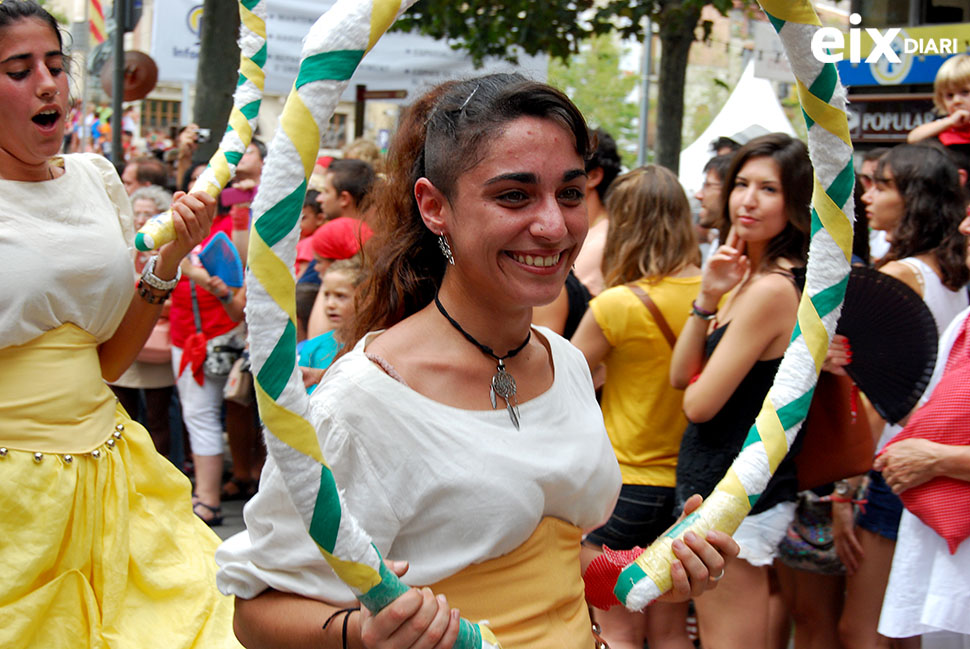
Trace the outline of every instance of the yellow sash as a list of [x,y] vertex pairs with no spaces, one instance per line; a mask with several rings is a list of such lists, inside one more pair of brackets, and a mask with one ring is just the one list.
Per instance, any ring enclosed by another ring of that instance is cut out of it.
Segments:
[[590,620],[585,598],[579,558],[581,531],[573,525],[556,518],[545,517],[527,541],[508,555],[470,566],[461,572],[430,586],[434,592],[445,594],[451,607],[458,608],[465,617],[473,621],[486,620],[505,649],[588,649],[593,646]]
[[79,454],[89,452],[104,443],[114,430],[116,405],[114,395],[102,379],[96,341],[91,335],[73,324],[67,324],[47,332],[25,344],[0,349],[0,446],[18,450]]

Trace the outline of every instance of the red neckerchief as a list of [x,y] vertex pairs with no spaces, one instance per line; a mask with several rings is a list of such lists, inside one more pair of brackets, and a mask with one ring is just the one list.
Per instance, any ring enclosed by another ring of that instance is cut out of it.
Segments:
[[952,128],[940,133],[938,137],[941,143],[946,146],[965,144],[970,144],[970,128],[966,127],[959,129]]
[[206,340],[203,333],[197,332],[190,335],[186,340],[184,345],[178,373],[180,377],[187,366],[191,366],[192,375],[199,386],[203,385],[204,381],[204,363],[206,356]]

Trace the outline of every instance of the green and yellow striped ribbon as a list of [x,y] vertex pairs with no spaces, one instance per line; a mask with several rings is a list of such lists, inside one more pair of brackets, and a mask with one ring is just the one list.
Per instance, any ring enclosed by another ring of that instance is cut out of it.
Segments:
[[218,196],[231,180],[235,172],[235,168],[251,142],[255,130],[265,83],[264,67],[267,59],[266,16],[265,0],[239,0],[240,22],[240,71],[227,128],[219,148],[209,161],[207,169],[194,184],[192,191],[205,191],[214,197]]
[[713,527],[732,534],[761,494],[771,476],[789,450],[807,414],[819,372],[840,313],[848,277],[852,243],[852,193],[854,185],[851,144],[845,110],[845,94],[834,65],[790,53],[807,51],[813,33],[821,26],[810,0],[759,0],[762,7],[781,38],[797,81],[798,96],[808,130],[809,150],[815,173],[811,215],[811,240],[806,285],[798,309],[796,327],[773,384],[735,462],[702,506],[649,548],[621,572],[614,593],[630,610],[639,610],[671,587],[672,541],[690,530],[702,535]]
[[[250,239],[247,285],[247,319],[258,406],[265,427],[267,447],[277,464],[309,533],[325,560],[369,610],[379,611],[408,589],[385,567],[378,550],[342,504],[333,474],[324,458],[297,362],[294,265],[302,204],[319,147],[321,130],[327,125],[341,94],[363,57],[399,15],[416,0],[340,0],[314,24],[305,41],[299,71],[284,108],[264,166],[260,189],[253,206],[254,223]],[[499,646],[488,628],[462,620],[457,648],[486,649]]]

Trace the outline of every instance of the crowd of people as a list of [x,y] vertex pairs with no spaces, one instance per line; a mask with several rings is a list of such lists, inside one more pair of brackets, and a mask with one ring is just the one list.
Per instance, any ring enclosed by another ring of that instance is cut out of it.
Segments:
[[[715,531],[674,541],[673,591],[641,612],[587,607],[582,570],[604,551],[646,547],[708,496],[740,450],[791,338],[803,286],[811,224],[812,165],[800,139],[754,127],[716,143],[693,205],[675,174],[652,163],[626,172],[610,134],[589,128],[583,115],[561,91],[510,73],[443,83],[411,102],[385,157],[371,142],[355,141],[339,159],[318,158],[303,205],[295,267],[299,366],[316,413],[320,444],[348,505],[409,591],[379,613],[360,609],[309,538],[274,458],[266,456],[250,372],[245,288],[204,264],[202,251],[218,236],[229,239],[244,267],[266,147],[254,138],[218,200],[189,190],[205,165],[195,160],[197,126],[187,125],[170,143],[171,155],[132,155],[118,169],[97,152],[77,153],[66,62],[56,21],[32,0],[0,2],[0,203],[0,471],[8,472],[0,553],[8,568],[0,578],[0,646],[450,648],[461,616],[488,623],[505,647],[650,649],[800,649],[944,646],[945,636],[969,646],[970,550],[943,537],[898,495],[941,478],[970,481],[969,437],[911,439],[969,396],[956,376],[968,366],[968,158],[959,139],[969,120],[970,62],[955,57],[936,82],[941,122],[913,132],[914,143],[859,155],[856,264],[872,266],[919,294],[934,318],[942,345],[936,373],[909,427],[880,422],[873,471],[812,490],[828,507],[821,525],[840,564],[838,574],[783,562],[779,549],[803,505],[792,451],[732,537]],[[134,252],[133,234],[148,218],[171,208],[178,238],[153,253]],[[215,534],[225,499],[244,499],[246,530],[221,543]],[[824,370],[844,374],[853,341],[837,338]]]

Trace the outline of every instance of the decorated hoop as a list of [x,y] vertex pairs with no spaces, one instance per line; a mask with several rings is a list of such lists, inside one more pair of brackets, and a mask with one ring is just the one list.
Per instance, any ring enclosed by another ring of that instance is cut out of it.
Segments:
[[[254,220],[247,277],[247,318],[259,410],[265,425],[268,450],[280,467],[293,501],[310,535],[331,567],[368,609],[377,612],[408,589],[384,565],[380,554],[342,502],[332,474],[321,451],[296,360],[295,281],[293,271],[301,205],[316,156],[320,134],[361,59],[399,15],[416,0],[340,0],[312,26],[305,41],[299,73],[285,106],[264,167],[260,191],[253,206]],[[811,36],[821,26],[809,0],[761,0],[761,4],[781,37],[798,82],[798,92],[809,133],[809,149],[816,175],[812,204],[812,236],[806,285],[799,307],[797,325],[773,385],[737,459],[704,505],[622,570],[613,592],[631,610],[639,610],[671,587],[672,540],[691,530],[703,535],[711,527],[732,533],[757,499],[793,441],[808,410],[817,377],[838,317],[848,276],[852,236],[852,191],[854,180],[843,90],[833,65],[818,63],[810,53]],[[262,66],[265,62],[265,0],[240,0],[243,22],[240,78],[228,131],[205,173],[194,186],[216,196],[227,183],[250,140],[262,91]],[[457,648],[472,649],[498,647],[497,641],[488,628],[462,620]],[[164,223],[139,233],[141,250],[163,244]]]
[[805,289],[798,308],[797,324],[772,386],[736,460],[704,504],[622,570],[613,592],[618,600],[631,610],[639,610],[671,588],[670,566],[673,560],[672,542],[690,530],[702,536],[711,528],[733,533],[763,491],[773,473],[790,448],[806,416],[820,370],[841,310],[851,260],[854,176],[851,144],[845,110],[845,92],[834,65],[817,61],[811,52],[811,37],[821,25],[810,0],[758,0],[780,37],[795,75],[802,112],[808,128],[809,151],[815,175],[811,214],[811,240]]
[[[340,0],[313,25],[304,42],[298,75],[284,107],[263,171],[260,189],[253,206],[254,223],[250,239],[247,281],[247,318],[252,362],[259,410],[265,426],[267,449],[279,466],[292,499],[312,538],[331,567],[370,611],[378,612],[407,590],[406,586],[386,568],[376,547],[341,501],[334,477],[324,458],[310,416],[309,400],[296,361],[295,279],[293,273],[302,204],[317,155],[321,134],[359,62],[400,14],[416,0]],[[490,649],[499,645],[489,628],[461,620],[457,647],[464,649]]]

